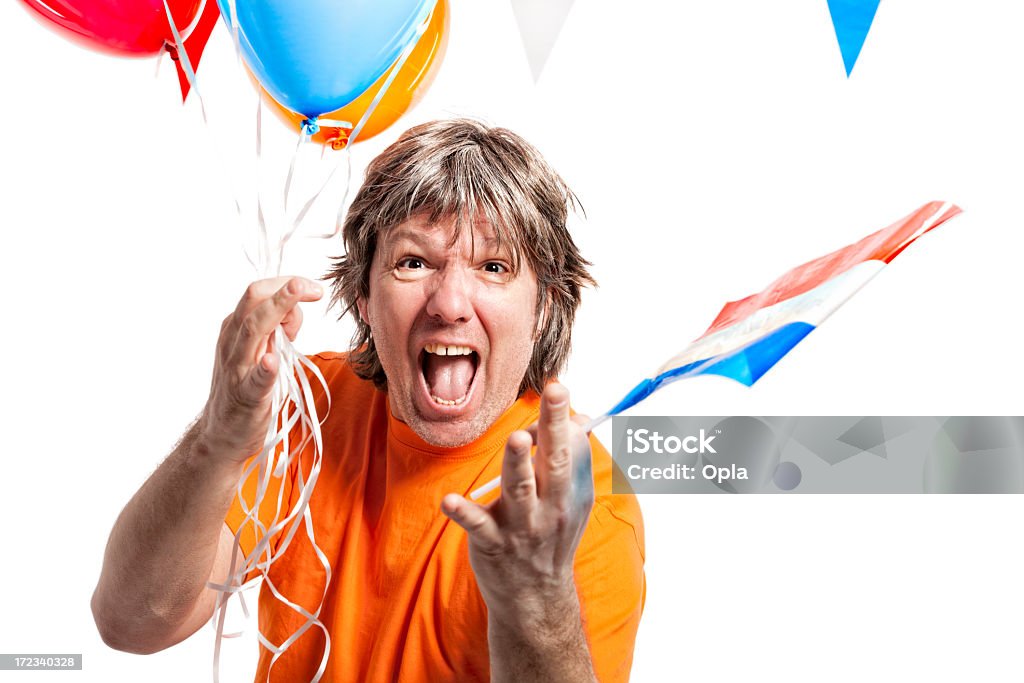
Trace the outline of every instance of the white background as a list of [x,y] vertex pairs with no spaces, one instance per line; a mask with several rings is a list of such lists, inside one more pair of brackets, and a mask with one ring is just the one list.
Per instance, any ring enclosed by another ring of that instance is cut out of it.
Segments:
[[[397,128],[451,114],[472,115],[516,130],[536,144],[574,187],[588,212],[572,228],[602,287],[585,297],[566,381],[581,412],[603,412],[641,377],[701,333],[724,302],[758,291],[784,270],[876,231],[932,199],[955,201],[966,213],[920,240],[751,390],[715,377],[677,384],[654,397],[638,413],[722,415],[1022,414],[1018,299],[1024,288],[1021,201],[1024,176],[1022,8],[1002,1],[884,1],[851,78],[846,77],[825,1],[620,2],[576,1],[540,81],[534,84],[506,0],[452,0],[451,40],[443,68],[425,99]],[[115,515],[203,407],[218,325],[253,274],[241,246],[252,232],[254,95],[236,68],[227,32],[219,26],[199,74],[211,121],[204,128],[193,101],[182,109],[170,61],[120,59],[82,49],[43,27],[15,2],[0,6],[2,213],[0,288],[6,320],[1,337],[4,541],[0,558],[0,652],[84,652],[85,671],[32,675],[33,680],[208,680],[213,638],[207,629],[170,651],[144,658],[113,652],[100,643],[87,606]],[[1021,497],[893,496],[645,496],[648,598],[635,653],[634,680],[1020,681],[1024,607]],[[269,196],[279,194],[295,137],[267,115],[261,185]],[[352,328],[312,305],[298,346],[308,352],[344,348]],[[318,277],[339,243],[301,238],[289,251],[284,270]],[[224,680],[250,681],[255,644],[230,642]],[[329,168],[304,153],[296,192],[309,191]],[[354,175],[399,132],[393,130],[353,150]],[[303,229],[316,233],[332,222],[328,205]],[[243,221],[234,216],[233,194],[243,202]],[[325,204],[338,203],[341,189],[331,186]],[[29,674],[0,673],[0,680],[20,680]]]

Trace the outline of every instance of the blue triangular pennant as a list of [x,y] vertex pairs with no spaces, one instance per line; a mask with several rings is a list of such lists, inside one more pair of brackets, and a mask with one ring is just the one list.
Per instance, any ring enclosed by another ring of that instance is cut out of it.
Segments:
[[828,0],[828,5],[848,78],[857,60],[876,13],[880,0]]

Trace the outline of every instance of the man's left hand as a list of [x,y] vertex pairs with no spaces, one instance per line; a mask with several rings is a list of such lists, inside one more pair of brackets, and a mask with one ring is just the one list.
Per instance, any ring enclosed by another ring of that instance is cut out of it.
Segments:
[[[563,630],[567,615],[580,614],[573,573],[574,557],[595,500],[589,439],[581,427],[587,420],[582,416],[570,417],[569,394],[563,385],[550,384],[543,393],[539,421],[527,431],[515,431],[508,439],[503,462],[500,498],[486,507],[475,504],[456,494],[447,494],[442,503],[443,512],[468,532],[471,564],[487,608],[489,621],[529,638]],[[531,447],[536,446],[535,459],[531,460]],[[578,615],[574,630],[579,631]]]

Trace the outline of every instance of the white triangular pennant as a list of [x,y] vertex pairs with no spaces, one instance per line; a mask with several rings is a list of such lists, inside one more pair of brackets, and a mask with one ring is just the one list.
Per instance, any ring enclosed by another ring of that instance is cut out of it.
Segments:
[[525,52],[535,81],[537,81],[564,24],[574,0],[510,0],[516,18]]

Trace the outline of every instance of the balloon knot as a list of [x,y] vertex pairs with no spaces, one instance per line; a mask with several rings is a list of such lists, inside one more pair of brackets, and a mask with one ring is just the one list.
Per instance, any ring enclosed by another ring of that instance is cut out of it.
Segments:
[[317,117],[312,117],[303,120],[301,124],[303,133],[309,136],[311,136],[319,132],[320,128],[317,122]]
[[346,129],[337,128],[335,132],[334,136],[328,139],[329,144],[333,150],[343,150],[348,144],[349,133]]

